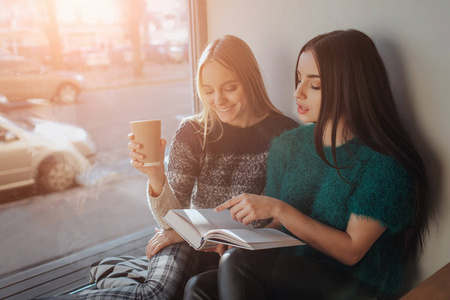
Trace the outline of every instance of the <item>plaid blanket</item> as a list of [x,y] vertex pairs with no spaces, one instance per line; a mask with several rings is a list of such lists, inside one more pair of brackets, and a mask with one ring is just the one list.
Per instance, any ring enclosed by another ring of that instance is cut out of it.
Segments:
[[198,259],[195,250],[185,243],[171,245],[163,249],[155,255],[149,260],[145,257],[134,258],[129,256],[115,257],[107,258],[93,265],[90,271],[91,282],[97,284],[97,290],[85,290],[76,295],[76,299],[102,300],[109,299],[181,299],[183,295],[184,287],[188,279],[192,276]]
[[138,258],[131,256],[121,256],[119,257],[108,257],[92,265],[89,274],[89,282],[96,284],[97,288],[102,289],[124,286],[139,284],[143,284],[145,281],[147,276],[148,258],[144,256]]

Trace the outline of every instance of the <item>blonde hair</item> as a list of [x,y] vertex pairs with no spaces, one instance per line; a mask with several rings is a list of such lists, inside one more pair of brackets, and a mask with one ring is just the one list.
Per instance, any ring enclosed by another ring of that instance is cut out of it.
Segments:
[[251,108],[256,117],[260,117],[269,112],[277,114],[282,114],[272,103],[269,98],[264,84],[258,63],[253,53],[248,45],[241,39],[235,36],[230,35],[226,35],[211,42],[207,45],[198,61],[198,65],[196,83],[197,93],[203,105],[202,111],[195,116],[196,121],[202,126],[201,130],[203,134],[203,148],[206,143],[206,137],[217,124],[221,125],[216,114],[204,100],[203,95],[201,77],[202,69],[205,64],[209,62],[215,62],[232,71],[237,77],[243,87]]

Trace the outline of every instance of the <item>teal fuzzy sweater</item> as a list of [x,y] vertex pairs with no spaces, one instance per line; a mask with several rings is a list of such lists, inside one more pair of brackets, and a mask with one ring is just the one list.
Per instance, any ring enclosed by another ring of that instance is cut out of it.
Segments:
[[[376,291],[387,295],[396,292],[401,282],[403,268],[400,234],[411,220],[413,201],[413,183],[405,168],[392,158],[374,151],[360,142],[356,138],[336,148],[338,165],[343,176],[351,185],[343,181],[335,169],[324,163],[315,150],[313,138],[315,125],[305,125],[285,133],[274,140],[268,157],[266,195],[282,200],[309,216],[334,228],[345,231],[350,215],[354,214],[375,219],[388,228],[355,266],[347,266],[308,246],[302,246],[286,248],[286,252],[292,251],[296,254],[306,256],[350,274]],[[323,147],[329,162],[333,164],[331,147]]]

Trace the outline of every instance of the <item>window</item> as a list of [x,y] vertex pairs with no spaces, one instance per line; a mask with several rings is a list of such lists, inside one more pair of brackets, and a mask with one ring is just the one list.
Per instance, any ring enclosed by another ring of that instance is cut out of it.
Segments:
[[[192,76],[195,72],[195,57],[206,37],[199,35],[198,22],[191,22],[189,17],[199,13],[197,1],[179,0],[95,0],[54,0],[38,1],[30,0],[14,1],[0,0],[0,65],[4,65],[0,73],[0,92],[8,101],[0,101],[0,127],[17,137],[0,142],[0,152],[14,150],[16,154],[0,161],[0,188],[1,258],[0,279],[89,248],[95,249],[116,239],[142,232],[150,237],[156,224],[146,202],[146,176],[130,166],[127,146],[130,121],[141,119],[162,119],[162,137],[168,141],[167,154],[171,140],[181,119],[192,114],[198,105],[194,104]],[[18,121],[30,125],[27,129],[17,125]],[[17,67],[24,63],[26,68],[17,72]]]

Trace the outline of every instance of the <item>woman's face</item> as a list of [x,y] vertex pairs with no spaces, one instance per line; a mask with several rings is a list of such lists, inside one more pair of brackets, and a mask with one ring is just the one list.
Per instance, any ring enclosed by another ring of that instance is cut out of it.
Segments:
[[305,51],[300,56],[297,68],[297,74],[299,82],[293,96],[296,98],[297,110],[301,122],[308,123],[313,123],[317,122],[319,115],[321,104],[321,82],[317,65],[314,57],[311,51]]
[[249,103],[242,84],[238,79],[235,73],[216,62],[207,62],[202,68],[201,75],[201,87],[204,101],[216,112],[221,121],[236,127],[246,127],[253,124],[256,118],[249,105]]

